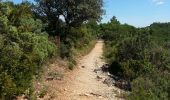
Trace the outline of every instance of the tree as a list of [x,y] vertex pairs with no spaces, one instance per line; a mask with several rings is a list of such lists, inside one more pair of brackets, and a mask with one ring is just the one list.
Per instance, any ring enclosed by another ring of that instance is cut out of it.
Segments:
[[60,29],[60,24],[61,18],[62,16],[62,19],[65,23],[67,28],[69,27],[73,27],[81,25],[82,23],[91,19],[95,19],[97,22],[100,19],[103,12],[102,5],[103,5],[103,1],[101,0],[36,0],[37,4],[37,5],[34,10],[35,14],[40,17],[44,19],[44,20],[48,22],[48,29],[51,31],[56,32],[56,31],[59,26]]
[[13,24],[18,24],[18,20],[20,20],[20,18],[28,18],[32,17],[31,4],[29,2],[25,1],[25,2],[20,3],[22,4],[14,5],[13,3],[13,9],[12,9],[8,19],[9,19],[9,21]]
[[75,26],[79,25],[85,21],[87,21],[91,19],[99,20],[100,19],[103,12],[102,7],[103,3],[102,0],[69,0],[66,5],[63,13],[62,14],[64,17],[67,25],[74,26]]
[[114,15],[110,20],[110,22],[116,24],[120,24],[120,23]]

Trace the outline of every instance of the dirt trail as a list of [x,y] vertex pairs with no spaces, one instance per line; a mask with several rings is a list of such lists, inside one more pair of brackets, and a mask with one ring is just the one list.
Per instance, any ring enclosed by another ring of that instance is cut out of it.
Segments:
[[61,85],[61,91],[59,91],[59,93],[57,97],[57,100],[120,100],[120,98],[116,97],[116,94],[118,94],[121,92],[115,87],[110,87],[105,84],[103,84],[103,79],[99,80],[95,77],[98,77],[96,76],[105,77],[105,75],[101,73],[96,73],[95,74],[94,69],[101,67],[104,63],[104,61],[100,58],[102,58],[103,48],[103,41],[98,41],[95,46],[93,50],[87,55],[80,60],[78,64],[78,68],[72,73],[71,77],[68,78],[63,81],[67,82],[62,84],[64,85]]

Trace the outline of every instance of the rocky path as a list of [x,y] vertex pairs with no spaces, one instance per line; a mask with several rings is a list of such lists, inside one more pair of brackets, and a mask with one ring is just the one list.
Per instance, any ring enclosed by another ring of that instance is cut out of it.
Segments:
[[103,45],[103,41],[98,41],[95,46],[93,50],[87,55],[80,60],[78,64],[78,68],[76,69],[72,75],[73,76],[66,79],[65,78],[66,83],[63,83],[63,86],[60,88],[64,91],[60,91],[60,92],[57,97],[57,100],[119,100],[122,98],[119,98],[116,96],[120,94],[120,90],[113,86],[109,87],[109,86],[103,83],[104,79],[108,76],[101,72],[94,72],[94,70],[100,68],[104,63],[103,59],[102,61]]

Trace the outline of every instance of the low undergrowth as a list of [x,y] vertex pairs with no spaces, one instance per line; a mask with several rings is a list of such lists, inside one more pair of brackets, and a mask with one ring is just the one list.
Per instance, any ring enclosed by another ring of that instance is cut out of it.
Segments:
[[[167,40],[161,39],[165,37],[159,37],[161,33],[160,31],[159,35],[156,30],[160,28],[153,28],[152,26],[152,31],[150,27],[137,29],[131,26],[125,25],[120,24],[116,19],[114,19],[103,28],[103,30],[107,31],[109,33],[102,33],[104,34],[103,38],[105,39],[105,44],[104,55],[106,59],[110,66],[110,72],[114,75],[118,76],[124,79],[129,82],[131,86],[130,93],[125,96],[126,99],[131,100],[168,100],[170,97],[169,85],[170,83],[169,79],[170,77],[170,72],[169,67],[170,63],[169,54],[170,56],[169,50],[170,49],[163,45],[165,43],[170,40],[165,39]],[[157,39],[152,37],[156,37],[160,40],[161,40],[160,44],[157,44]],[[122,32],[123,28],[125,30]],[[112,30],[115,29],[115,31]]]

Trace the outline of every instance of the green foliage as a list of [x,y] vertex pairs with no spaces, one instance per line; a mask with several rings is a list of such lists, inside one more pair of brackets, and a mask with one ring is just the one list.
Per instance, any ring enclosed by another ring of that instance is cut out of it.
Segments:
[[2,15],[1,17],[0,15],[0,32],[1,34],[5,31],[7,30],[7,24],[8,20],[6,16]]
[[[49,42],[47,37],[44,36],[30,35],[34,33],[20,33],[18,39],[19,42],[15,42],[7,41],[5,41],[10,43],[8,44],[3,46],[3,49],[1,49],[1,54],[0,52],[1,59],[0,57],[1,66],[3,66],[3,68],[2,72],[5,71],[7,72],[7,76],[8,74],[12,79],[12,84],[16,84],[14,86],[16,85],[16,87],[12,87],[17,90],[14,92],[13,93],[17,95],[18,94],[23,93],[30,85],[33,75],[37,74],[40,69],[40,65],[44,62],[47,57],[50,57],[54,55],[56,50],[54,44],[53,44]],[[4,93],[5,91],[1,92]],[[23,37],[24,35],[25,37],[25,38]],[[6,94],[9,95],[11,94]],[[9,40],[9,37],[8,38]],[[23,39],[25,40],[22,40]],[[27,40],[29,41],[26,41]],[[25,41],[27,42],[24,42]]]
[[103,1],[101,0],[90,0],[92,1],[86,0],[60,0],[56,1],[52,0],[36,0],[36,4],[34,6],[33,11],[35,15],[36,18],[38,18],[42,19],[44,24],[46,24],[45,29],[50,36],[57,36],[59,40],[57,41],[59,45],[60,49],[60,54],[61,58],[68,58],[74,56],[73,51],[76,49],[81,50],[85,48],[89,45],[91,41],[95,39],[99,33],[99,26],[97,25],[97,21],[100,21],[101,16],[103,13],[102,5],[103,7]]
[[[132,100],[163,100],[167,100],[170,98],[169,85],[170,72],[169,68],[170,62],[169,56],[170,56],[168,44],[169,39],[167,38],[169,33],[169,23],[162,23],[164,24],[158,23],[152,24],[150,27],[138,29],[127,25],[123,25],[119,23],[118,22],[114,16],[111,21],[110,23],[104,24],[101,25],[101,29],[103,38],[104,39],[106,44],[104,54],[107,60],[110,65],[111,72],[116,75],[120,76],[127,80],[131,82],[132,89],[131,93],[127,97],[127,99]],[[161,43],[156,43],[159,41]]]
[[0,36],[0,50],[3,48],[4,44],[4,38],[1,34]]
[[170,74],[168,73],[163,73],[156,69],[155,70],[151,70],[153,71],[149,73],[145,76],[139,77],[137,79],[133,80],[132,85],[132,91],[131,96],[130,94],[127,98],[130,100],[147,100],[145,99],[154,100],[168,100],[170,97],[169,88],[170,80],[169,82]]
[[68,60],[68,65],[67,65],[70,70],[73,70],[74,66],[77,64],[74,58],[73,57],[69,57]]
[[64,75],[62,74],[64,73],[58,72],[49,72],[48,75],[48,77],[55,80],[60,79],[62,79]]
[[7,73],[8,72],[4,72],[2,65],[0,68],[0,73],[1,71],[0,76],[0,86],[1,84],[0,89],[1,96],[10,95],[14,95],[14,94],[16,90],[15,91],[16,86],[12,81],[11,75],[10,77]]
[[81,48],[88,45],[90,43],[90,39],[91,41],[93,37],[92,34],[92,32],[89,32],[89,31],[86,26],[82,26],[82,27],[75,28],[71,28],[69,36],[68,36],[71,41],[69,42],[72,42],[72,46],[75,48]]
[[[38,2],[34,5],[29,3],[30,2],[25,1],[20,4],[15,4],[12,2],[7,1],[5,2],[0,2],[0,64],[0,99],[9,99],[23,93],[27,90],[31,90],[28,92],[31,92],[32,80],[35,74],[36,76],[42,68],[41,67],[47,58],[54,56],[56,52],[56,47],[53,43],[48,40],[48,35],[52,35],[57,36],[58,40],[55,40],[56,44],[58,44],[60,56],[64,59],[65,57],[68,61],[68,68],[71,69],[77,64],[74,58],[74,51],[80,51],[88,48],[91,43],[98,35],[100,31],[97,21],[99,21],[103,12],[102,6],[104,1],[100,0],[74,0],[61,0],[57,1],[51,0],[35,0]],[[40,94],[44,95],[44,91]]]
[[170,41],[169,37],[170,39],[170,23],[154,23],[149,26],[149,27],[151,30],[151,32],[153,36],[152,38],[156,43],[161,45],[165,43],[166,42]]
[[28,32],[41,33],[41,31],[43,27],[42,21],[38,19],[34,20],[33,18],[21,18],[19,21],[19,26],[18,24],[19,27],[18,28],[20,32]]
[[131,95],[128,97],[128,100],[149,100],[147,99],[152,100],[158,100],[158,99],[152,92],[150,88],[154,86],[154,85],[152,81],[148,79],[144,79],[141,77],[137,78],[136,80],[134,80],[132,84],[133,88]]
[[61,43],[60,48],[60,57],[62,58],[66,58],[71,57],[71,53],[70,48],[68,44],[67,42],[67,44]]
[[97,25],[98,26],[97,24],[90,25],[90,22],[86,24],[81,25],[83,26],[75,27],[70,27],[69,32],[69,33],[65,39],[64,40],[60,40],[62,41],[60,45],[60,56],[63,58],[69,58],[74,56],[74,51],[78,52],[84,49],[88,48],[88,47],[91,43],[92,41],[96,39],[97,35],[97,32],[96,32],[94,27],[97,27],[96,29],[98,29]]
[[47,86],[43,86],[43,87],[39,94],[38,94],[40,98],[42,98],[46,95],[48,91],[48,87]]
[[[49,28],[52,28],[50,29],[55,30],[57,25],[58,25],[60,20],[60,16],[64,16],[63,17],[67,26],[78,26],[82,24],[82,23],[91,19],[99,20],[100,19],[103,12],[102,5],[103,7],[103,1],[101,0],[73,0],[61,0],[57,1],[51,0],[36,0],[37,2],[37,4],[35,8],[35,12],[37,16],[45,18],[43,19],[49,22]],[[51,9],[48,9],[49,8]]]
[[[53,43],[48,40],[48,35],[47,35],[42,31],[43,25],[41,21],[36,19],[33,19],[29,14],[30,18],[27,19],[28,15],[20,15],[20,13],[13,13],[20,8],[20,11],[22,7],[26,8],[30,8],[26,6],[28,5],[23,4],[19,5],[13,5],[12,3],[4,2],[5,3],[0,3],[0,14],[3,14],[3,16],[0,16],[0,98],[10,100],[12,99],[12,97],[16,96],[23,93],[29,88],[31,88],[32,82],[33,77],[42,69],[41,66],[45,60],[49,57],[52,57],[56,52],[56,47]],[[13,19],[10,19],[15,17],[16,18],[14,22],[10,21]]]
[[33,51],[34,51],[37,56],[42,60],[40,61],[44,61],[47,57],[52,57],[56,51],[54,48],[55,48],[55,45],[52,43],[48,41],[48,36],[35,36],[34,38],[34,42],[35,42]]

